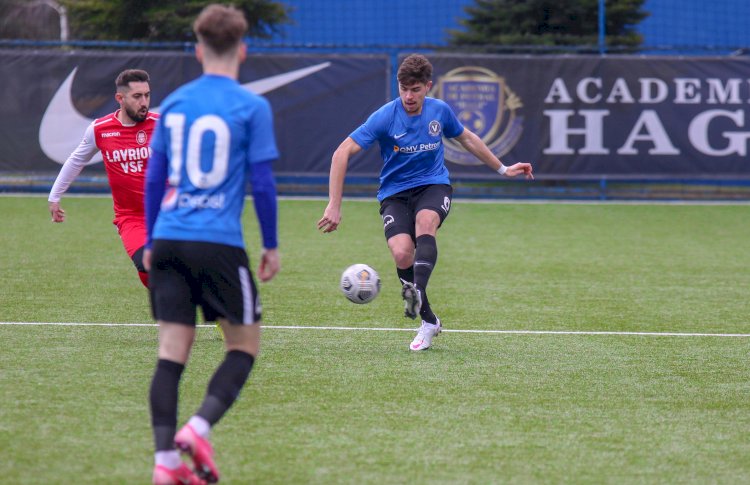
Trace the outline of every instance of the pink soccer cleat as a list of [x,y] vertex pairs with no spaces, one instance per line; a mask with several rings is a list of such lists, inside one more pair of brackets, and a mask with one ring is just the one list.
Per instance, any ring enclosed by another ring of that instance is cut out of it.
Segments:
[[158,465],[154,468],[152,482],[155,485],[205,485],[206,482],[194,474],[187,465],[183,463],[178,469],[171,469],[161,465]]
[[195,473],[208,483],[215,483],[219,481],[219,473],[213,459],[214,452],[209,441],[201,436],[188,424],[185,424],[175,436],[175,444],[182,452],[191,456],[193,461]]

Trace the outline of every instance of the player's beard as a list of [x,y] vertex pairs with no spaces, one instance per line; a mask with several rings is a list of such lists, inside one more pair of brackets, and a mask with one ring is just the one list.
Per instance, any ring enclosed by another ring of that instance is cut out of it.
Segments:
[[126,113],[130,119],[137,123],[142,122],[146,119],[149,111],[145,108],[142,112],[134,111],[127,107],[124,107]]

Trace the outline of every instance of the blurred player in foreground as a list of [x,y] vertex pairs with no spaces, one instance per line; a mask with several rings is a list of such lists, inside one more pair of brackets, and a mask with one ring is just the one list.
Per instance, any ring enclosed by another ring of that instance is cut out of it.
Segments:
[[[237,81],[240,63],[246,59],[246,45],[241,41],[248,27],[244,14],[235,8],[213,4],[205,8],[192,25],[197,37],[196,54],[205,74],[172,93],[162,104],[162,115],[154,135],[146,185],[147,242],[143,263],[150,272],[151,310],[159,326],[158,360],[150,388],[150,404],[155,447],[154,485],[214,483],[220,479],[209,438],[210,431],[234,403],[249,376],[260,347],[261,304],[244,245],[241,222],[247,180],[251,181],[256,213],[261,230],[263,248],[257,273],[261,281],[270,281],[281,268],[277,245],[277,200],[271,163],[278,157],[269,102],[241,87]],[[218,321],[224,331],[226,354],[210,381],[200,408],[177,433],[178,387],[193,344],[196,330],[196,306],[201,306],[206,321]],[[192,457],[193,471],[180,459],[180,451]]]
[[325,233],[336,231],[342,219],[341,209],[344,182],[349,160],[352,156],[378,142],[384,162],[380,175],[380,186],[377,196],[388,246],[395,262],[398,276],[402,283],[402,296],[405,302],[405,315],[413,319],[420,314],[422,322],[417,334],[409,346],[411,350],[418,351],[430,348],[433,338],[441,332],[441,321],[433,312],[426,294],[428,282],[437,260],[436,233],[449,213],[452,195],[448,170],[445,165],[442,137],[454,138],[469,152],[494,171],[506,177],[523,175],[528,179],[533,179],[531,163],[518,163],[505,167],[480,138],[462,125],[448,104],[438,99],[426,96],[432,86],[432,65],[424,55],[412,54],[404,59],[397,72],[399,98],[386,104],[376,111],[341,143],[332,156],[329,185],[329,201],[322,218],[318,222],[318,228]]
[[65,213],[60,204],[61,197],[95,154],[101,150],[112,195],[115,215],[114,221],[126,251],[136,267],[140,280],[148,288],[148,275],[142,264],[142,256],[145,239],[144,184],[151,137],[159,115],[149,111],[151,95],[148,72],[142,70],[130,69],[122,72],[117,77],[115,98],[121,108],[105,117],[94,120],[86,130],[80,143],[63,165],[49,194],[48,203],[53,222],[60,223],[65,221]]

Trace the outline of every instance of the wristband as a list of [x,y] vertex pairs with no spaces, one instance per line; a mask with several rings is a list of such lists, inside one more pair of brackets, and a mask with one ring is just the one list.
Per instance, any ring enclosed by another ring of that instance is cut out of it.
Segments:
[[509,168],[501,163],[499,169],[496,171],[501,175],[505,175],[505,174],[507,170]]

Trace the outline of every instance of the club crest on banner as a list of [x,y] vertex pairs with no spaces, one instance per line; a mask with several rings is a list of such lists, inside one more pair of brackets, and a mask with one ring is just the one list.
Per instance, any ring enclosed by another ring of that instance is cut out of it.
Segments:
[[[488,69],[474,66],[455,68],[437,79],[437,97],[450,105],[463,125],[480,137],[497,157],[502,157],[518,142],[523,130],[523,117],[517,114],[517,110],[523,106],[521,99],[507,86],[505,79]],[[446,160],[461,165],[478,165],[482,163],[468,152],[455,140],[447,139],[444,146]]]

